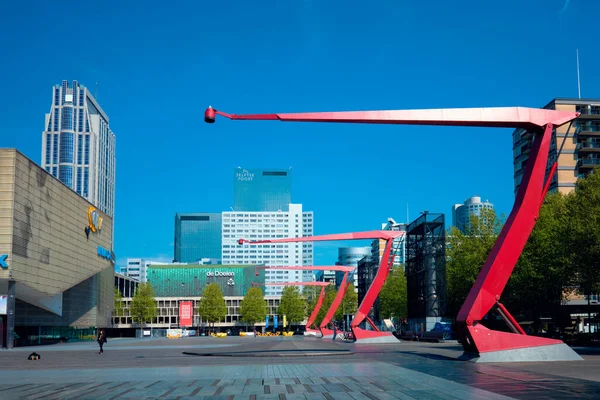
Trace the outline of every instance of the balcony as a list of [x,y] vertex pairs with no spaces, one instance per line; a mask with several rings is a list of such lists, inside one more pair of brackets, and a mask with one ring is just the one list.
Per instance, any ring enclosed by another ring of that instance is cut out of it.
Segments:
[[576,121],[576,125],[578,136],[582,137],[593,136],[600,136],[600,121]]
[[591,106],[576,106],[576,112],[580,112],[582,117],[589,116],[596,117],[600,117],[600,106],[593,106],[589,105]]
[[596,153],[600,152],[600,141],[597,141],[589,140],[587,141],[583,141],[577,144],[577,150],[582,153],[584,152],[587,153]]
[[600,158],[584,158],[579,160],[577,164],[579,171],[588,170],[593,169],[600,166]]

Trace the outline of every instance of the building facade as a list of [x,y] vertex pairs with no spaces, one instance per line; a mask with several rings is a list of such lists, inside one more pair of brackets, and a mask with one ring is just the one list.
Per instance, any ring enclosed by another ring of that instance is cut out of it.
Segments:
[[66,80],[52,88],[52,104],[45,120],[45,129],[42,135],[42,167],[47,171],[110,217],[114,216],[115,190],[115,150],[116,140],[109,124],[109,118],[86,87],[73,80],[71,88]]
[[[335,265],[346,266],[353,266],[357,268],[348,274],[348,279],[353,283],[355,291],[358,292],[358,262],[363,258],[371,255],[371,246],[365,247],[344,247],[338,248],[338,259]],[[336,278],[336,287],[340,286],[343,280],[344,272],[337,271],[335,274]]]
[[147,261],[143,259],[139,258],[128,258],[126,266],[122,270],[122,274],[137,281],[144,284],[147,280],[147,272],[148,268],[152,263],[151,261]]
[[0,295],[7,295],[7,315],[0,315],[0,340],[5,348],[15,345],[14,338],[18,337],[16,345],[40,344],[60,338],[76,340],[88,335],[95,328],[109,326],[113,307],[114,265],[112,219],[36,164],[14,149],[0,149],[0,281]]
[[[569,131],[569,124],[554,129],[548,163],[549,167],[557,160],[558,164],[557,171],[551,182],[549,191],[557,191],[566,194],[574,190],[576,181],[579,177],[584,176],[600,165],[600,99],[586,99],[556,98],[543,108],[563,111],[580,112],[581,114],[574,122]],[[533,133],[522,129],[518,129],[513,132],[514,193],[516,194],[520,185],[534,137]],[[558,152],[562,145],[561,155],[557,158]]]
[[[398,267],[404,265],[406,260],[406,243],[405,236],[401,236],[393,240],[393,247],[392,252],[394,255],[394,261],[393,266]],[[380,239],[375,239],[371,245],[371,257],[378,262],[380,262],[385,250],[386,240]],[[382,223],[381,228],[382,230],[393,231],[399,231],[406,232],[407,224],[403,223],[398,223],[392,218],[388,218],[387,223]]]
[[[222,264],[227,265],[302,266],[313,266],[313,243],[248,244],[238,245],[238,239],[242,238],[252,240],[295,238],[309,236],[313,236],[313,213],[302,211],[302,204],[289,204],[285,211],[277,212],[259,212],[255,211],[241,212],[234,211],[223,213],[222,242]],[[299,281],[304,282],[313,280],[314,276],[311,271],[275,270],[266,270],[266,283]],[[284,286],[267,286],[264,293],[269,296],[280,296]]]
[[474,196],[465,200],[463,204],[455,204],[452,208],[452,224],[464,233],[470,225],[470,219],[472,215],[481,216],[482,210],[494,210],[493,204],[488,201],[482,202],[480,196]]
[[[154,289],[157,306],[157,316],[144,327],[163,328],[181,328],[179,309],[181,302],[192,302],[192,323],[190,328],[206,328],[208,324],[199,313],[198,308],[204,288],[211,283],[217,283],[223,293],[227,309],[227,314],[223,321],[215,323],[215,327],[222,328],[245,327],[244,323],[240,321],[240,308],[242,300],[248,289],[254,286],[263,286],[265,282],[265,269],[256,269],[254,265],[229,265],[167,264],[163,265],[151,265],[148,270],[148,281]],[[114,326],[118,328],[127,328],[139,326],[133,322],[129,313],[131,298],[124,297],[123,314],[113,316]],[[268,316],[278,315],[279,298],[265,297],[265,305]],[[265,320],[256,326],[265,326]]]
[[234,170],[233,182],[234,196],[234,201],[233,210],[236,212],[240,211],[267,212],[282,212],[288,209],[288,205],[292,202],[291,189],[292,191],[292,181],[291,170],[257,169],[243,169],[239,167]]
[[221,245],[222,213],[177,213],[175,217],[174,261],[183,263],[198,262],[208,259],[210,263],[217,264],[221,262]]

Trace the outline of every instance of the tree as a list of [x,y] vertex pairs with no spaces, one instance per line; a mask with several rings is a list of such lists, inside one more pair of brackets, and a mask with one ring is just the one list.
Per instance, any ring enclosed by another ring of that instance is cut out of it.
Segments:
[[130,312],[133,322],[136,322],[143,326],[145,324],[153,320],[157,314],[157,309],[154,291],[150,283],[140,283],[137,288],[131,302],[130,308]]
[[290,324],[299,323],[306,317],[306,300],[302,297],[298,287],[296,286],[286,286],[282,292],[279,308],[279,314],[286,315],[287,319],[290,323]]
[[214,329],[214,323],[225,319],[227,312],[226,302],[220,287],[217,283],[210,283],[204,288],[200,302],[199,300],[198,312],[202,319],[213,324]]
[[393,267],[390,272],[379,295],[380,317],[384,319],[396,317],[402,317],[407,315],[407,283],[404,271],[404,267]]
[[123,302],[121,293],[118,288],[114,288],[114,300],[113,315],[116,316],[122,316],[123,312]]
[[349,283],[341,303],[335,313],[334,318],[337,321],[344,321],[344,314],[353,314],[357,311],[358,305],[358,294],[355,290],[353,283]]
[[512,309],[518,310],[534,321],[545,313],[552,315],[559,311],[564,295],[564,289],[568,286],[571,279],[569,270],[570,260],[569,249],[564,242],[569,236],[570,217],[568,211],[567,197],[559,193],[552,193],[547,195],[541,208],[538,219],[512,275],[501,300]]
[[332,285],[330,285],[325,287],[325,297],[322,305],[315,319],[314,325],[318,327],[320,325],[333,302],[337,292],[335,287]]
[[266,306],[263,294],[261,289],[257,287],[252,287],[247,291],[245,296],[241,303],[240,310],[240,317],[241,321],[249,325],[253,325],[260,321],[264,321],[266,316]]
[[449,315],[456,315],[466,298],[490,252],[497,238],[502,225],[502,221],[497,216],[494,210],[482,209],[480,215],[470,215],[470,222],[463,233],[457,227],[451,227],[448,237],[449,246],[447,250],[446,277],[448,309]]
[[600,167],[595,170],[584,178],[577,181],[575,191],[567,199],[567,204],[570,222],[569,230],[566,239],[567,248],[571,250],[571,275],[573,279],[573,285],[579,288],[580,293],[584,294],[588,299],[591,294],[600,292]]

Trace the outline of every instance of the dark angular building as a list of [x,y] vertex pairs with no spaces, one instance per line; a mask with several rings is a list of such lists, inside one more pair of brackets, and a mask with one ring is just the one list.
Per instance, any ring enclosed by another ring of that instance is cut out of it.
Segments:
[[221,245],[222,213],[176,213],[175,219],[174,258],[174,262],[197,262],[206,258],[211,259],[211,263],[219,263],[221,259]]
[[432,214],[424,211],[421,216],[408,225],[406,237],[406,243],[407,261],[406,266],[408,309],[408,322],[412,331],[428,331],[434,328],[436,322],[440,322],[446,311],[446,255],[445,218],[444,214]]

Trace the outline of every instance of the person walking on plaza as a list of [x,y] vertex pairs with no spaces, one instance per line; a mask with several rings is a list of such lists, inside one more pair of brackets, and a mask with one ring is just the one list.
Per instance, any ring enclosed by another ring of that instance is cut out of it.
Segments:
[[103,330],[100,330],[97,340],[100,347],[100,349],[99,354],[103,354],[103,344],[107,342],[106,336]]

